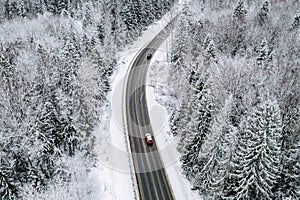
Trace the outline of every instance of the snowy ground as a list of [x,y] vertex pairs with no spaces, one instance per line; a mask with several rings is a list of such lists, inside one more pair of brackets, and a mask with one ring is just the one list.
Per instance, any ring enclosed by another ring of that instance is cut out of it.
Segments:
[[[100,177],[101,185],[98,193],[99,199],[112,200],[131,200],[137,198],[135,178],[132,174],[133,172],[131,157],[129,152],[127,137],[124,133],[125,128],[123,116],[123,109],[122,100],[124,93],[124,84],[126,80],[128,71],[132,61],[139,50],[155,37],[164,27],[177,12],[179,8],[176,8],[163,17],[163,19],[149,27],[138,40],[118,54],[119,59],[117,69],[111,79],[112,85],[112,90],[108,96],[110,104],[103,108],[103,113],[100,126],[96,129],[97,141],[97,146],[96,150],[98,154],[99,164],[97,169],[93,174]],[[163,107],[156,102],[153,88],[150,83],[154,77],[149,75],[153,73],[149,71],[147,81],[147,98],[149,111],[153,125],[154,132],[161,156],[166,168],[167,173],[176,198],[182,200],[197,199],[197,195],[191,192],[189,182],[181,176],[180,170],[179,155],[176,150],[176,142],[174,138],[168,134],[168,115],[164,107]],[[152,60],[161,60],[166,59],[166,52],[170,43],[170,37],[161,47],[161,48],[154,56]]]

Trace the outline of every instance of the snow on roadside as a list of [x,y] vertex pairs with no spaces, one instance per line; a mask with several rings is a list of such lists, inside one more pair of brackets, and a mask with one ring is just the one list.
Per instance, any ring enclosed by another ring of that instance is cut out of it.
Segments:
[[111,103],[104,107],[101,122],[95,131],[97,145],[96,149],[98,156],[100,173],[98,172],[101,181],[100,190],[98,193],[99,197],[98,199],[105,199],[113,200],[126,199],[131,200],[136,198],[136,189],[135,177],[132,176],[132,168],[127,139],[124,130],[125,125],[124,124],[122,103],[124,92],[124,84],[127,79],[127,73],[132,61],[140,49],[155,37],[176,14],[181,7],[175,6],[172,10],[165,15],[162,19],[150,26],[147,30],[143,32],[142,36],[139,38],[125,49],[117,54],[118,58],[117,68],[111,78],[112,89],[108,96],[108,101]]
[[[176,149],[178,140],[170,133],[169,127],[168,120],[170,116],[166,108],[159,103],[158,103],[157,99],[163,99],[164,102],[168,104],[174,104],[174,99],[172,99],[166,95],[162,96],[154,91],[158,89],[157,87],[162,88],[164,92],[168,92],[167,83],[167,78],[164,74],[168,74],[168,65],[162,65],[163,67],[158,69],[155,67],[150,67],[149,71],[148,71],[146,92],[148,108],[150,116],[150,118],[154,133],[153,133],[158,146],[160,155],[165,167],[169,181],[176,199],[181,200],[199,200],[201,199],[199,195],[196,191],[191,190],[192,187],[188,180],[185,178],[181,172],[181,164],[179,159],[180,155]],[[157,52],[153,56],[151,65],[155,65],[155,62],[166,62],[168,58],[167,52],[169,51],[171,40],[172,35],[170,35],[168,39],[162,44]]]

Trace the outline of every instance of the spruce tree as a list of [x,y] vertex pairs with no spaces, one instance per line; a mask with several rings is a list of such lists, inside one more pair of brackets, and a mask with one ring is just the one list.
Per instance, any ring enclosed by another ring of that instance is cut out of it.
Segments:
[[270,199],[274,198],[274,194],[272,190],[274,187],[279,177],[280,171],[279,165],[281,157],[281,144],[280,140],[282,136],[282,125],[280,111],[276,101],[266,101],[256,107],[246,120],[242,130],[241,136],[238,142],[233,161],[233,166],[231,171],[234,182],[225,184],[231,184],[231,190],[227,193],[231,198],[240,199]]
[[175,42],[174,47],[172,47],[171,57],[171,61],[175,69],[174,70],[178,72],[179,71],[183,69],[188,55],[189,43],[189,35],[188,31],[189,31],[188,19],[186,17],[182,17],[184,18],[181,18],[179,24],[180,24],[175,35]]
[[92,24],[93,24],[93,20],[91,12],[91,7],[87,2],[85,5],[85,9],[83,10],[84,14],[83,23],[83,27],[86,28]]
[[269,0],[265,0],[262,5],[260,9],[259,17],[260,21],[261,26],[262,25],[265,24],[269,16],[270,10],[270,2]]
[[216,117],[212,126],[212,131],[207,136],[199,154],[198,160],[200,167],[199,173],[197,173],[195,187],[199,189],[200,193],[205,196],[215,199],[223,197],[224,183],[227,178],[230,167],[233,150],[235,146],[235,141],[237,130],[230,122],[232,98],[226,100],[224,108],[220,112]]
[[262,40],[259,46],[256,50],[257,54],[257,64],[260,65],[265,66],[263,67],[268,68],[271,63],[272,59],[272,54],[270,50],[269,51],[269,46],[267,40],[265,39],[263,40]]
[[212,40],[210,35],[208,34],[209,35],[205,38],[203,46],[203,50],[204,64],[204,66],[205,64],[208,68],[212,62],[217,63],[217,57],[216,50],[213,40]]
[[26,17],[27,13],[27,9],[25,5],[24,1],[21,1],[19,5],[19,10],[18,8],[19,11],[18,16],[23,17],[23,18]]
[[238,1],[233,13],[233,19],[239,21],[244,21],[248,12],[246,8],[244,0],[240,0]]
[[179,131],[178,128],[178,124],[180,123],[178,123],[180,120],[180,115],[181,109],[176,110],[178,109],[174,110],[171,116],[170,117],[169,122],[170,130],[173,135],[174,136],[178,135]]
[[198,173],[199,169],[197,165],[198,161],[197,162],[199,152],[201,147],[203,138],[201,138],[201,133],[197,132],[197,122],[192,119],[191,119],[190,123],[186,126],[190,127],[188,128],[188,132],[184,134],[184,138],[182,138],[183,147],[183,151],[181,156],[180,159],[182,163],[182,168],[184,171],[185,176],[191,181],[194,181],[194,176]]
[[136,12],[134,12],[134,3],[131,1],[133,0],[127,0],[123,2],[123,8],[120,14],[121,14],[122,19],[123,19],[126,30],[126,36],[130,41],[135,37],[139,35],[138,30],[138,26]]
[[16,183],[14,179],[13,171],[8,168],[11,166],[5,166],[6,162],[5,164],[1,159],[0,172],[0,189],[1,187],[0,193],[1,199],[17,199],[18,195],[18,185],[16,185]]
[[300,141],[292,146],[287,150],[284,151],[283,159],[282,163],[283,163],[281,175],[279,180],[278,183],[277,183],[279,187],[276,192],[276,196],[279,198],[286,198],[299,199],[300,197],[300,145]]
[[300,177],[299,173],[300,169],[300,140],[299,135],[300,125],[299,120],[300,122],[300,105],[296,106],[298,107],[291,108],[286,113],[283,119],[283,129],[282,146],[282,150],[283,156],[281,162],[281,169],[280,178],[277,183],[275,191],[277,197],[281,199],[286,198],[298,199],[300,196]]
[[300,26],[300,10],[299,8],[296,12],[292,25],[293,30],[294,29],[298,29]]
[[266,40],[263,40],[260,45],[258,49],[257,50],[258,55],[257,57],[257,61],[258,65],[262,65],[263,63],[263,61],[267,60],[268,54],[269,52],[268,45]]
[[246,17],[248,12],[245,5],[244,0],[239,0],[234,10],[233,15],[233,20],[232,27],[231,27],[233,32],[232,32],[231,46],[232,44],[231,51],[232,56],[234,56],[238,54],[244,54],[246,50],[246,41],[247,29],[246,25],[247,25],[246,21]]
[[[194,180],[195,175],[199,172],[204,163],[199,163],[198,159],[198,155],[200,151],[202,145],[206,136],[211,133],[211,129],[212,121],[215,110],[214,98],[211,92],[210,86],[207,81],[200,84],[195,84],[199,87],[194,94],[191,98],[191,102],[189,105],[189,109],[192,111],[190,117],[190,122],[185,126],[189,128],[188,129],[185,135],[183,135],[181,140],[183,148],[183,155],[181,156],[182,166],[184,170],[186,175],[190,180]],[[205,80],[206,79],[202,79],[201,82]],[[201,88],[201,90],[198,89]]]

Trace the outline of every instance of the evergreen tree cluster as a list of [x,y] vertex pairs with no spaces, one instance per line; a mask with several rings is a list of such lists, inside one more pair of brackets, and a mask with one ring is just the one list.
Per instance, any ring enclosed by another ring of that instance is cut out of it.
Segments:
[[[104,104],[105,94],[103,81],[109,77],[101,73],[103,66],[96,64],[96,59],[87,64],[83,62],[87,57],[83,56],[83,44],[79,38],[56,40],[60,50],[52,42],[46,43],[47,34],[43,33],[38,42],[34,39],[27,40],[23,38],[13,42],[9,41],[3,42],[0,51],[1,59],[0,70],[2,83],[0,87],[1,93],[0,108],[1,118],[0,116],[1,131],[0,138],[1,148],[0,169],[1,173],[0,192],[1,199],[22,199],[21,191],[23,187],[30,186],[35,190],[44,191],[50,185],[58,181],[64,181],[66,185],[73,176],[73,170],[86,171],[96,164],[93,147],[94,139],[92,132],[99,118],[99,107]],[[85,162],[87,166],[80,169],[71,168],[67,166],[70,159],[75,159],[79,162]]]
[[9,20],[17,18],[33,18],[46,13],[50,13],[57,16],[62,15],[68,16],[77,19],[83,19],[83,26],[85,27],[96,22],[92,14],[97,12],[102,14],[102,20],[98,21],[98,25],[100,37],[105,37],[101,31],[105,25],[107,27],[106,34],[112,35],[114,40],[117,41],[118,46],[122,46],[140,35],[145,28],[156,20],[161,18],[174,4],[176,0],[149,0],[145,1],[139,0],[42,0],[38,1],[34,0],[1,0],[0,3],[1,10],[0,11],[0,23],[6,20]]
[[300,117],[299,112],[300,102],[299,31],[297,23],[300,3],[296,0],[292,7],[288,2],[274,1],[240,1],[192,2],[182,15],[175,30],[171,53],[169,84],[178,99],[179,106],[170,117],[170,127],[173,134],[179,138],[178,149],[181,154],[181,159],[183,173],[192,184],[194,190],[198,190],[200,195],[205,199],[299,199],[300,195],[299,168],[300,143],[299,132]]
[[151,0],[147,1],[93,0],[56,0],[46,1],[0,0],[0,7],[0,118],[0,199],[91,199],[92,192],[90,187],[89,172],[96,163],[96,158],[94,150],[95,142],[95,136],[93,132],[101,117],[101,108],[106,102],[106,96],[110,89],[110,77],[116,64],[116,51],[137,37],[150,24],[161,17],[173,5],[174,1]]

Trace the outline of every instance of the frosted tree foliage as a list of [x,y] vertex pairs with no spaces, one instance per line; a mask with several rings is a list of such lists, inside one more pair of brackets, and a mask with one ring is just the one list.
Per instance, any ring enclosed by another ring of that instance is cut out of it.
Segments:
[[172,45],[171,60],[174,70],[174,74],[171,78],[172,83],[173,82],[178,83],[178,79],[179,80],[185,81],[186,80],[188,76],[187,67],[189,60],[187,59],[189,56],[191,49],[190,50],[189,33],[189,24],[188,26],[190,15],[188,7],[184,7],[184,12],[183,16],[180,17],[179,21],[179,25],[175,34],[175,42],[173,46]]
[[282,126],[279,108],[277,102],[267,101],[257,107],[247,118],[237,145],[236,154],[234,158],[232,174],[236,179],[235,198],[240,199],[255,199],[259,198],[268,199],[272,199],[274,194],[272,190],[276,183],[279,177],[280,171],[279,165],[281,157],[281,145],[280,140],[282,136]]
[[199,77],[199,78],[195,84],[196,90],[194,94],[191,99],[188,109],[192,109],[192,111],[189,122],[187,122],[186,126],[189,130],[187,132],[183,131],[184,134],[181,134],[182,148],[183,153],[181,157],[182,166],[186,173],[188,178],[192,180],[194,176],[198,173],[202,163],[200,164],[197,157],[200,151],[202,145],[206,136],[211,133],[212,118],[214,115],[214,111],[215,107],[214,102],[214,98],[210,90],[208,81],[204,78]]
[[[199,195],[206,199],[299,199],[299,127],[300,121],[299,108],[300,97],[299,32],[297,20],[299,1],[229,1],[199,1],[191,2],[188,8],[190,15],[186,15],[187,24],[185,36],[188,46],[173,52],[186,52],[181,58],[181,63],[185,63],[184,67],[177,82],[172,79],[169,83],[179,102],[170,119],[171,132],[179,138],[178,149],[181,154],[181,161],[184,175],[189,179],[194,189],[199,191]],[[176,60],[171,60],[169,77],[173,77],[175,72],[174,64]],[[179,22],[174,34],[179,34],[182,26]],[[204,91],[208,91],[210,98],[201,98]],[[175,39],[172,46],[178,48],[179,41]],[[231,137],[235,138],[234,142],[230,141]]]
[[244,21],[248,11],[247,11],[244,0],[240,0],[238,1],[233,13],[233,19],[235,20]]
[[212,63],[217,63],[218,58],[217,57],[216,49],[213,41],[210,36],[211,35],[207,35],[203,43],[203,51],[204,63],[202,63],[208,67]]
[[300,195],[300,174],[299,176],[300,164],[299,160],[300,158],[300,142],[299,134],[300,126],[299,122],[300,116],[300,107],[299,105],[296,107],[291,109],[290,115],[284,117],[283,135],[282,148],[283,154],[281,162],[281,169],[280,178],[276,186],[277,190],[276,191],[276,196],[279,198],[287,198],[291,197],[293,199],[297,199]]
[[[128,0],[124,1],[116,0],[101,1],[95,0],[51,0],[47,1],[29,0],[0,0],[0,127],[0,199],[97,199],[93,196],[101,183],[93,183],[98,177],[91,177],[90,173],[97,163],[97,157],[94,152],[95,142],[94,127],[101,122],[101,109],[107,102],[106,96],[110,89],[110,77],[115,67],[117,58],[116,52],[135,39],[152,23],[166,13],[173,5],[175,1],[136,1]],[[127,9],[125,14],[123,8]]]
[[297,29],[298,28],[299,30],[300,24],[300,9],[298,9],[295,15],[294,20],[292,24],[292,28]]
[[270,2],[271,1],[268,0],[264,1],[261,7],[259,15],[260,19],[260,23],[262,26],[265,22],[266,23],[267,20],[269,16],[270,10]]
[[267,68],[270,63],[271,63],[272,59],[272,53],[269,49],[268,43],[266,39],[262,40],[258,48],[257,49],[257,63],[258,65],[262,65],[263,67]]
[[201,167],[199,171],[196,175],[195,182],[195,187],[197,187],[201,193],[213,199],[222,197],[222,192],[224,189],[225,182],[228,175],[228,169],[230,169],[231,161],[234,150],[235,143],[237,134],[237,128],[233,126],[230,122],[231,109],[232,103],[232,97],[229,97],[226,101],[223,109],[218,114],[214,120],[211,133],[207,135],[204,143],[202,146],[198,156],[198,162]]

